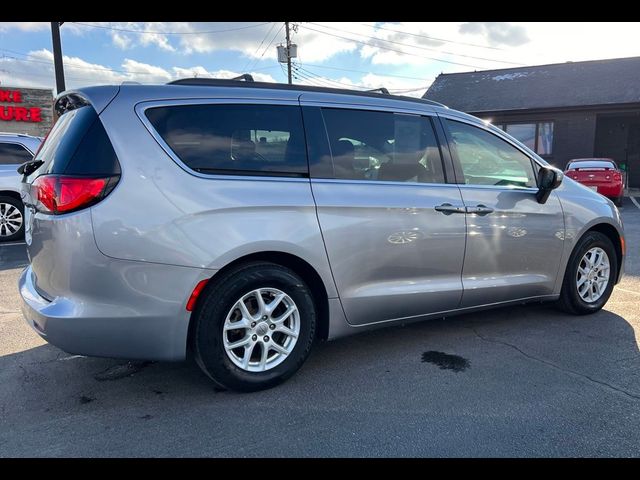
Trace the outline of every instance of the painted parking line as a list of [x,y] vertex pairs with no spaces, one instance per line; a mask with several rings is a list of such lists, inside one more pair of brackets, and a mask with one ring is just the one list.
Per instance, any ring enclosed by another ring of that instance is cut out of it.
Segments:
[[629,197],[634,204],[639,210],[640,208],[640,203],[632,196]]
[[621,291],[632,294],[636,295],[640,295],[640,292],[634,291],[619,287],[616,286],[615,289],[617,291]]

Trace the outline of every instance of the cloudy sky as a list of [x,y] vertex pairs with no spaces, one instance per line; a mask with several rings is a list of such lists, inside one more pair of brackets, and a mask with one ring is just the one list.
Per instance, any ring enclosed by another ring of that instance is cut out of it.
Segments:
[[[569,23],[449,22],[428,23],[352,22],[293,22],[292,41],[298,45],[298,56],[294,61],[294,83],[362,89],[385,87],[394,93],[421,96],[438,74],[584,60],[640,56],[640,23]],[[283,22],[184,23],[170,22],[66,22],[61,29],[67,88],[86,85],[134,81],[142,83],[164,83],[173,79],[196,76],[226,78],[250,71],[256,80],[286,82],[286,70],[277,61],[276,46],[284,42],[285,35]],[[6,23],[0,23],[0,86],[23,86],[54,87],[54,80],[49,23]]]

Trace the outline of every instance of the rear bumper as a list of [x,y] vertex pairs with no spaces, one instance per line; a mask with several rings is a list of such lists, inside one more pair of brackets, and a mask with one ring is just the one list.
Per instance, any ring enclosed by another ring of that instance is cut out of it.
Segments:
[[599,182],[580,181],[581,184],[590,188],[595,187],[597,188],[597,192],[602,195],[609,198],[620,198],[623,194],[623,188],[622,184],[603,184]]
[[[171,305],[170,299],[156,298],[157,308],[150,308],[142,302],[138,309],[123,298],[122,302],[111,301],[107,296],[99,301],[88,301],[84,298],[75,299],[61,296],[49,300],[40,295],[37,290],[31,265],[22,272],[19,281],[19,291],[22,298],[22,312],[28,324],[46,341],[69,353],[92,356],[119,358],[176,361],[183,360],[186,354],[187,336],[190,313],[186,311],[183,304],[186,300],[178,302],[182,305]],[[198,273],[189,271],[190,276],[194,277],[193,281],[197,283]],[[185,282],[188,286],[192,282]]]

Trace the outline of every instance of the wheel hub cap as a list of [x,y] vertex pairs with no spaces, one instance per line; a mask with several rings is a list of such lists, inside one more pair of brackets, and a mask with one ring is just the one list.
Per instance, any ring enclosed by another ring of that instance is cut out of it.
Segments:
[[296,305],[290,296],[276,288],[259,288],[244,295],[235,302],[226,317],[223,328],[223,346],[228,357],[237,367],[250,372],[262,372],[273,368],[283,362],[294,349],[300,332],[300,316]]
[[0,203],[0,237],[7,237],[13,235],[19,231],[23,222],[23,217],[21,211],[13,205],[8,203]]
[[256,331],[258,335],[264,335],[269,332],[269,327],[267,323],[268,322],[262,322],[256,327]]
[[576,278],[576,284],[579,295],[586,303],[593,303],[600,299],[604,293],[608,285],[610,276],[610,264],[608,256],[602,248],[598,247],[593,247],[586,252],[579,263]]

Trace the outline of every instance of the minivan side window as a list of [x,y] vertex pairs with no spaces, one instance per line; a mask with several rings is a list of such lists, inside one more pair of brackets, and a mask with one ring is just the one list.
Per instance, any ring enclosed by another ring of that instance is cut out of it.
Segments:
[[152,125],[179,159],[188,167],[198,172],[205,173],[263,175],[308,176],[306,148],[300,108],[296,106],[247,104],[196,104],[155,107],[147,109],[145,114]]
[[21,145],[13,143],[0,143],[0,165],[18,165],[31,160],[33,156],[26,148]]
[[323,108],[322,112],[328,134],[332,157],[334,178],[354,180],[389,181],[431,183],[445,183],[441,154],[431,120],[427,117],[386,112],[348,109]]
[[445,119],[451,138],[450,145],[457,157],[464,177],[464,183],[471,185],[500,186],[536,187],[537,183],[532,161],[528,156],[507,142],[495,135],[478,127],[456,121]]

